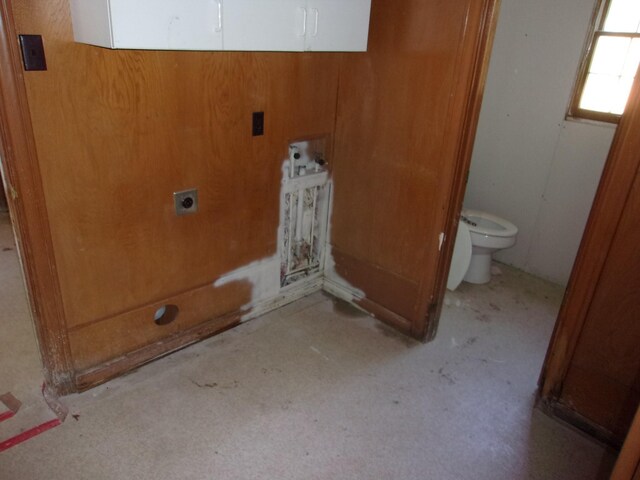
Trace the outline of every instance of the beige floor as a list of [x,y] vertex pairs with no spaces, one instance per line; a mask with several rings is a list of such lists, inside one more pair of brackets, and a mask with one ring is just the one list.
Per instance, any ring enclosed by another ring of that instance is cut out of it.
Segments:
[[[146,366],[133,373],[85,393],[64,399],[73,414],[64,424],[0,455],[0,479],[439,479],[604,479],[613,457],[603,447],[533,409],[537,379],[562,293],[559,288],[502,265],[503,273],[486,286],[465,285],[447,297],[437,340],[423,345],[399,335],[366,316],[322,294],[313,295],[287,307]],[[10,345],[11,341],[2,343],[2,371]],[[19,375],[34,375],[32,367]]]
[[[30,315],[22,276],[10,221],[7,213],[0,213],[0,394],[10,392],[23,403],[19,416],[0,424],[0,441],[42,421],[53,417],[41,395],[41,387],[43,380],[41,365],[32,322]],[[0,406],[0,410],[4,410],[4,406]]]

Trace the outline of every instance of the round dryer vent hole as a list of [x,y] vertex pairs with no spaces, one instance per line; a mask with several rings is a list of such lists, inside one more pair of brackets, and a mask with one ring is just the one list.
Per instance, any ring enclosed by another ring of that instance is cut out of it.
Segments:
[[154,321],[156,324],[161,326],[169,324],[175,320],[179,312],[178,306],[174,305],[164,305],[157,309],[154,316]]

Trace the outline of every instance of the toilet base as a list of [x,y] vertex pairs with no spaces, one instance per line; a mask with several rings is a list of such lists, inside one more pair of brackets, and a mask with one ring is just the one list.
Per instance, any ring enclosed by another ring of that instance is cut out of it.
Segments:
[[483,284],[488,283],[491,279],[491,265],[492,257],[491,253],[474,253],[471,258],[470,265],[464,278],[464,281],[475,284]]

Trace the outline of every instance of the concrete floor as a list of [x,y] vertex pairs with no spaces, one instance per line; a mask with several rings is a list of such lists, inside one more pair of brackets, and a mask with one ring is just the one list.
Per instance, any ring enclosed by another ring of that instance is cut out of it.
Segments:
[[0,383],[0,395],[9,389],[21,397],[32,395],[34,388],[36,392],[41,382],[40,365],[34,333],[27,303],[22,275],[8,214],[0,212],[0,350],[1,354]]
[[[42,397],[41,390],[43,379],[40,359],[26,296],[25,289],[10,221],[8,214],[3,212],[0,215],[0,394],[10,392],[23,403],[19,416],[0,424],[0,441],[8,438],[26,428],[36,425],[54,417]],[[0,474],[2,471],[2,458],[0,458]],[[0,411],[5,411],[4,406],[0,405]]]
[[[605,479],[614,457],[598,444],[533,409],[536,383],[562,293],[562,289],[502,265],[502,273],[487,286],[462,285],[458,291],[448,294],[436,341],[425,345],[408,339],[348,306],[319,293],[146,366],[133,373],[85,393],[64,398],[72,413],[64,424],[0,455],[0,478],[7,479],[352,479],[494,479]],[[9,360],[20,376],[34,375],[33,366],[23,371],[5,356],[13,341],[2,341],[2,371]],[[3,295],[2,302],[22,300]]]

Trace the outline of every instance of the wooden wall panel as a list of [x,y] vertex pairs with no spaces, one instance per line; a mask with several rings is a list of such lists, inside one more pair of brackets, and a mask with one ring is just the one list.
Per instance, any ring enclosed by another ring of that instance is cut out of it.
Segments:
[[[281,168],[290,139],[328,133],[334,140],[335,155],[329,157],[335,182],[332,243],[336,258],[345,260],[335,269],[364,288],[370,281],[369,309],[394,314],[394,325],[416,336],[424,336],[424,314],[434,295],[437,272],[443,261],[439,242],[448,220],[454,183],[461,180],[478,106],[480,66],[486,64],[487,30],[496,0],[450,2],[443,0],[373,1],[369,53],[359,54],[114,51],[73,43],[68,0],[15,0],[13,4],[18,32],[43,34],[49,70],[24,74],[67,327],[79,386],[86,387],[180,345],[175,339],[182,331],[190,340],[237,323],[237,310],[248,301],[250,292],[244,283],[218,292],[211,285],[220,275],[275,253]],[[185,302],[183,322],[157,331],[147,322],[155,307],[169,301]],[[193,216],[177,217],[173,211],[173,191],[198,187],[201,210]],[[251,111],[266,111],[266,136],[253,139],[250,129]],[[223,320],[210,328],[212,314]]]
[[26,89],[24,84],[20,53],[10,0],[0,0],[0,101],[0,159],[3,169],[3,178],[10,193],[7,199],[11,214],[17,243],[21,256],[25,282],[36,334],[41,353],[46,392],[63,394],[73,391],[74,385],[72,361],[66,331],[65,319],[50,230],[50,225],[42,187],[42,180],[30,118]]
[[[84,372],[120,356],[125,352],[133,352],[153,343],[164,340],[203,323],[221,317],[238,310],[237,297],[250,294],[251,286],[248,282],[235,282],[215,289],[208,285],[182,293],[166,299],[161,302],[132,310],[120,315],[70,329],[69,334],[71,350],[74,360],[74,366],[77,372]],[[174,321],[165,325],[158,325],[154,322],[155,312],[165,304],[176,306],[180,311]],[[235,291],[239,289],[244,290],[241,294]],[[234,321],[239,324],[239,317]]]
[[640,225],[637,220],[640,216],[640,76],[636,76],[635,82],[612,145],[554,332],[540,380],[542,404],[553,413],[614,444],[621,444],[640,401],[640,357],[637,352],[640,341],[640,252]]
[[[490,45],[492,34],[482,35],[493,26],[491,16],[496,2],[450,1],[445,0],[388,2],[383,0],[374,0],[372,4],[369,50],[365,55],[344,58],[341,65],[340,88],[333,174],[335,191],[331,241],[334,258],[351,258],[351,268],[343,270],[347,280],[366,293],[368,299],[408,319],[413,325],[411,333],[419,338],[425,335],[424,319],[429,302],[434,301],[436,273],[440,259],[440,238],[444,231],[455,180],[454,173],[458,165],[466,165],[462,137],[474,139],[465,129],[475,129],[473,110],[480,107],[473,102],[477,93],[472,86],[488,58],[482,55],[478,64],[474,63],[478,52]],[[405,296],[390,299],[378,293],[402,283]],[[374,269],[379,271],[375,278],[363,272]],[[360,267],[353,266],[354,259],[360,263]]]
[[[42,34],[49,68],[47,72],[24,72],[68,328],[76,329],[156,303],[180,293],[210,285],[223,274],[276,252],[281,164],[287,156],[288,140],[307,135],[333,133],[340,54],[116,51],[73,43],[68,0],[15,0],[13,4],[18,32]],[[172,192],[194,187],[199,189],[200,210],[196,215],[177,217],[174,212]],[[251,137],[251,112],[265,111],[266,134],[262,137]],[[247,288],[231,290],[228,308],[238,308],[249,300]]]
[[640,247],[640,173],[636,173],[636,178],[610,250],[607,262],[602,273],[573,358],[565,379],[560,401],[612,433],[619,439],[623,439],[640,402]]

